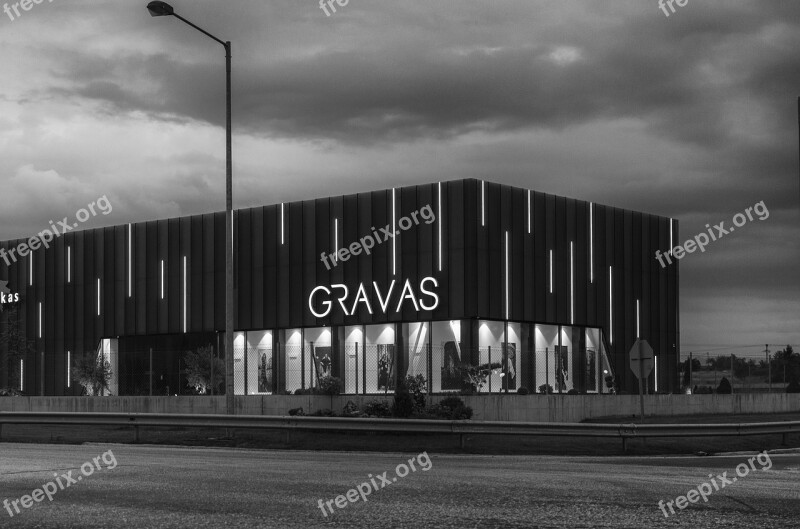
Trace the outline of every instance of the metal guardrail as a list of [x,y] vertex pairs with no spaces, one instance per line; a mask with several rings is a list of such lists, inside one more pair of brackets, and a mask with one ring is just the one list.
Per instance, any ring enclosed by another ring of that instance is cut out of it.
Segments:
[[351,432],[393,432],[431,434],[458,434],[463,448],[463,436],[471,434],[496,435],[565,436],[620,438],[625,451],[627,439],[665,437],[739,436],[781,434],[785,444],[789,434],[800,433],[800,421],[726,424],[615,424],[510,422],[498,421],[456,421],[409,419],[340,418],[322,417],[172,414],[126,413],[9,412],[0,412],[0,437],[4,424],[90,425],[103,426],[128,426],[134,429],[134,442],[139,442],[139,427],[166,427],[291,430]]

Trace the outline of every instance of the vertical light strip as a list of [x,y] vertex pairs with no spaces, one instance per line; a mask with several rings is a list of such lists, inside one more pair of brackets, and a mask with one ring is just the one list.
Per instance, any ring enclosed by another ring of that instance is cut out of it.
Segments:
[[187,297],[187,257],[183,255],[183,332],[186,333],[187,331],[187,314],[188,310]]
[[609,266],[609,343],[613,345],[613,279],[612,266]]
[[71,283],[71,246],[67,246],[67,283]]
[[67,351],[66,373],[66,384],[68,388],[71,387],[71,352]]
[[338,218],[335,218],[334,221],[334,259],[332,260],[336,261],[338,257],[339,246],[338,243]]
[[658,391],[658,356],[654,354],[654,390],[656,394]]
[[510,307],[509,300],[510,292],[509,285],[510,287],[509,274],[509,233],[507,230],[505,233],[505,308],[506,320],[510,319],[509,305]]
[[283,245],[285,240],[285,231],[284,224],[285,226],[284,215],[284,203],[281,203],[281,220],[280,224],[281,228],[281,245]]
[[672,256],[673,242],[673,220],[671,217],[669,220],[670,235],[669,236],[669,243],[668,254]]
[[528,215],[528,234],[532,233],[531,232],[532,223],[531,218],[531,191],[529,190],[527,191],[528,199],[527,209]]
[[97,316],[101,316],[101,287],[100,278],[97,278]]
[[160,268],[161,276],[160,289],[161,299],[163,300],[165,296],[165,263],[163,259],[160,262]]
[[482,179],[481,184],[481,225],[485,227],[485,183]]
[[38,304],[38,337],[42,339],[42,304],[40,301]]
[[438,219],[437,217],[438,225],[438,248],[439,266],[438,268],[441,273],[443,264],[442,250],[443,245],[442,242],[442,186],[440,181],[438,184]]
[[32,250],[29,256],[29,285],[32,286],[33,284],[33,269],[34,271],[33,262],[33,253]]
[[590,273],[590,283],[593,283],[593,203],[590,203],[589,208],[589,221],[590,243],[590,261],[589,265]]
[[132,224],[129,223],[128,228],[129,228],[128,233],[128,297],[130,298],[132,295]]
[[24,360],[22,357],[20,360],[20,380],[19,389],[20,391],[24,391]]
[[393,251],[393,275],[396,275],[396,243],[397,239],[396,220],[396,199],[395,195],[396,191],[395,188],[392,188],[392,217],[393,235],[392,239]]
[[570,316],[571,324],[574,324],[574,249],[573,240],[570,243]]
[[641,337],[640,334],[640,300],[636,299],[636,333],[637,339]]
[[549,252],[549,256],[550,282],[550,292],[552,295],[553,291],[553,281],[554,283],[553,274],[553,251],[552,248]]

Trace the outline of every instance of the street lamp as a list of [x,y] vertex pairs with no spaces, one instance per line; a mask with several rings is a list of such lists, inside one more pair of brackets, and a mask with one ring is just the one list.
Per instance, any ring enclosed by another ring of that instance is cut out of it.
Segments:
[[173,16],[219,43],[225,48],[226,56],[226,102],[227,106],[226,119],[226,210],[225,237],[226,253],[225,276],[225,337],[224,342],[226,371],[225,375],[226,383],[226,409],[228,414],[233,414],[235,401],[234,396],[233,327],[233,222],[232,199],[232,131],[231,108],[231,41],[223,41],[184,18],[176,14],[172,6],[162,1],[152,1],[146,6],[152,17]]

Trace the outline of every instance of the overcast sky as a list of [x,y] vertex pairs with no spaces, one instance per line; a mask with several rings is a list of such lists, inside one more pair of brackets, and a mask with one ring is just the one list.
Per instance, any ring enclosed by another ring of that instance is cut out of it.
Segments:
[[[316,0],[174,0],[176,11],[219,37],[234,41],[234,204],[236,208],[471,177],[677,218],[684,240],[762,201],[770,213],[681,261],[681,352],[708,350],[754,354],[766,344],[800,344],[800,208],[797,97],[800,93],[800,1],[691,0],[667,18],[656,0],[481,0],[353,0],[327,17]],[[30,236],[106,194],[114,213],[87,221],[86,228],[224,210],[224,48],[173,18],[150,18],[144,0],[46,0],[19,15],[0,13],[0,240]]]

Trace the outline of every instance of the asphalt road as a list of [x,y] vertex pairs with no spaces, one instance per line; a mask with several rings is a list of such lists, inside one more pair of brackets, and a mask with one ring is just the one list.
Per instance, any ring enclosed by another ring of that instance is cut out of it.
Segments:
[[[584,457],[444,455],[428,454],[429,459],[411,454],[390,453],[304,452],[89,444],[80,446],[60,445],[0,444],[0,501],[7,499],[13,516],[0,505],[0,527],[20,528],[181,527],[279,528],[310,527],[447,527],[515,528],[548,527],[744,527],[785,528],[800,526],[800,454],[771,455],[771,469],[764,458],[754,461],[747,474],[703,499],[668,517],[658,508],[659,499],[667,502],[727,471],[727,479],[735,478],[737,465],[747,463],[748,455],[714,457]],[[380,489],[353,503],[341,497],[342,509],[330,504],[335,513],[324,516],[317,500],[332,500],[365,481],[370,488],[369,474]],[[49,487],[60,489],[27,508],[15,501],[57,477],[64,487],[61,491],[57,481]],[[398,479],[397,465],[413,457],[415,470]]]

